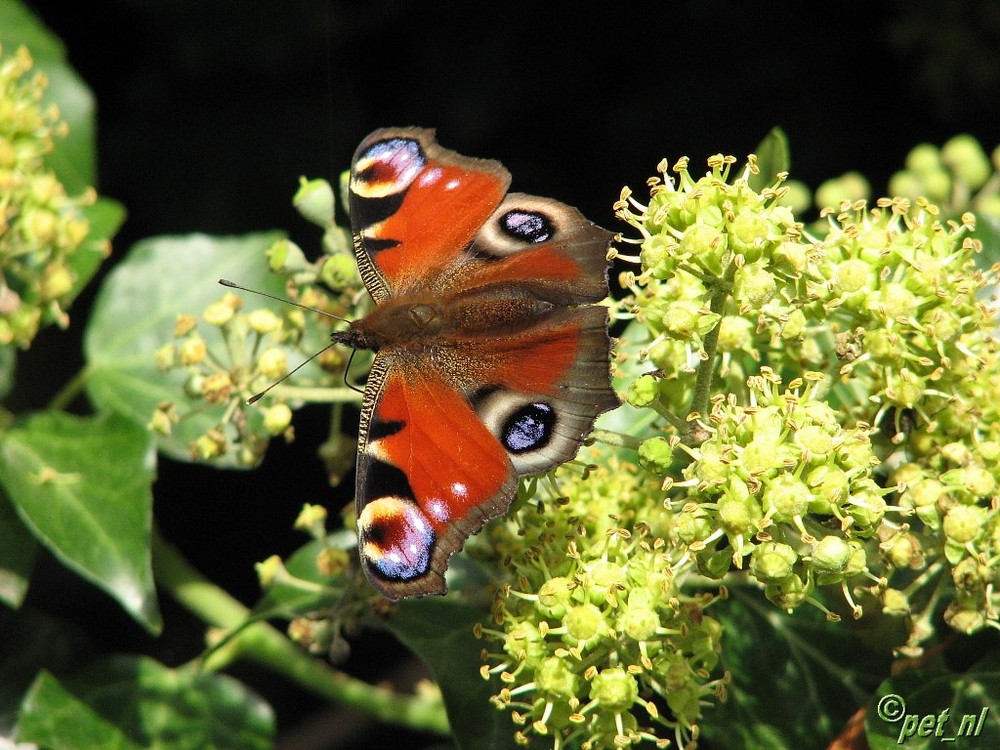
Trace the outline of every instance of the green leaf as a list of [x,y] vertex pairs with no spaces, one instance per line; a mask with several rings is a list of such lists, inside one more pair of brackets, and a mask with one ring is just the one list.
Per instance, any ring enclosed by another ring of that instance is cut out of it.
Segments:
[[15,609],[20,606],[27,591],[29,578],[33,569],[37,550],[37,542],[21,521],[7,496],[0,490],[0,568],[0,600]]
[[1000,712],[1000,656],[995,652],[962,675],[940,669],[912,669],[885,681],[870,702],[866,715],[866,730],[869,746],[874,750],[904,747],[911,750],[946,746],[951,743],[959,747],[1000,747],[1000,723],[996,720]]
[[4,54],[11,54],[21,45],[27,47],[35,61],[35,68],[45,73],[50,82],[42,103],[53,103],[58,106],[61,118],[69,125],[69,136],[57,140],[55,149],[45,160],[72,196],[95,183],[95,106],[92,92],[67,63],[65,48],[61,41],[19,2],[8,0],[0,3],[0,44]]
[[329,536],[325,543],[314,540],[295,551],[284,563],[288,576],[268,587],[263,596],[254,608],[253,621],[278,617],[287,619],[332,607],[343,597],[345,582],[342,576],[325,576],[318,571],[317,559],[326,547],[330,546],[342,549],[348,549],[356,544],[354,532],[343,529]]
[[158,632],[161,626],[150,565],[151,495],[155,457],[149,432],[119,417],[82,418],[60,413],[40,413],[11,429],[0,444],[0,481],[28,529],[69,568],[107,592],[151,632]]
[[983,270],[988,269],[1000,261],[1000,219],[979,212],[976,216],[976,230],[971,233],[972,237],[982,242],[982,252],[976,256],[976,265]]
[[[85,333],[84,348],[88,365],[87,392],[94,404],[103,411],[116,412],[141,425],[147,425],[159,403],[166,401],[176,403],[181,411],[200,407],[175,426],[172,435],[159,439],[159,448],[177,460],[190,461],[190,443],[218,423],[225,407],[206,408],[187,400],[182,390],[186,375],[180,368],[166,373],[157,370],[154,354],[158,348],[173,341],[173,327],[179,313],[199,316],[208,304],[219,299],[224,291],[217,282],[220,277],[227,277],[253,288],[280,295],[284,293],[282,280],[267,270],[263,251],[284,235],[273,232],[223,238],[196,235],[154,238],[137,243],[104,281]],[[222,362],[230,361],[221,335],[209,337],[211,330],[205,332],[210,356]],[[237,467],[235,450],[217,464]],[[258,409],[249,411],[250,419],[261,419]]]
[[19,720],[18,741],[34,743],[50,750],[139,750],[140,746],[133,743],[116,727],[103,719],[64,688],[56,678],[47,672],[43,672],[32,687],[23,705]]
[[0,609],[0,670],[0,737],[7,737],[15,723],[24,697],[42,669],[58,673],[76,667],[92,658],[90,645],[85,638],[73,625],[37,612],[28,607],[23,607],[16,612]]
[[65,687],[105,721],[118,728],[130,741],[143,748],[178,750],[212,748],[216,750],[266,750],[272,747],[274,736],[274,717],[269,705],[238,681],[225,675],[201,673],[193,666],[173,670],[147,657],[115,656],[90,666],[85,670],[63,680]]
[[703,734],[715,747],[813,748],[825,747],[859,706],[863,705],[880,679],[888,672],[888,658],[862,648],[846,623],[831,623],[812,607],[803,607],[788,615],[754,593],[731,588],[731,598],[712,607],[711,613],[724,624],[722,665],[733,677],[727,701],[705,711],[701,724]]
[[397,638],[424,660],[440,686],[456,743],[461,750],[491,750],[516,747],[513,737],[515,726],[506,712],[498,712],[488,699],[499,690],[497,684],[483,680],[480,674],[482,642],[473,637],[473,627],[488,618],[488,612],[451,597],[441,599],[420,599],[403,601],[388,625]]
[[750,188],[758,192],[774,183],[776,175],[781,172],[788,172],[791,166],[790,151],[787,136],[781,128],[775,126],[757,146],[754,152],[758,159],[759,173],[750,175],[749,182]]
[[69,259],[69,264],[76,276],[73,286],[68,295],[69,300],[75,299],[94,275],[106,257],[110,245],[110,241],[125,220],[126,214],[124,207],[116,201],[101,197],[92,205],[83,208],[82,213],[89,223],[90,231],[85,242]]

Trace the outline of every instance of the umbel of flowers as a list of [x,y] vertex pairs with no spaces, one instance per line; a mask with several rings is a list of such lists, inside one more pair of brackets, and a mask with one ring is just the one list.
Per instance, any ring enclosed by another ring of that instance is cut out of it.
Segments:
[[501,587],[493,609],[493,624],[479,631],[491,644],[484,652],[483,677],[498,676],[502,687],[493,700],[498,708],[509,710],[517,727],[516,738],[527,745],[531,736],[545,739],[554,747],[623,747],[645,741],[665,745],[671,736],[679,748],[695,745],[699,730],[696,722],[706,701],[724,698],[727,677],[712,679],[720,647],[721,625],[706,613],[715,596],[683,594],[683,577],[692,566],[681,559],[684,553],[667,542],[672,514],[662,506],[658,484],[607,449],[586,454],[598,465],[583,471],[574,463],[559,470],[552,482],[540,482],[535,497],[504,523],[491,527],[489,544],[503,556],[511,581]]
[[97,197],[91,189],[79,198],[70,197],[53,172],[42,161],[55,147],[56,138],[66,136],[67,127],[55,105],[44,106],[41,101],[48,83],[43,73],[30,75],[34,61],[23,46],[15,54],[0,58],[0,225],[0,346],[11,344],[27,349],[42,325],[53,322],[65,327],[69,320],[64,310],[77,278],[71,260],[87,238],[90,226],[79,210]]
[[665,435],[648,438],[639,449],[640,463],[661,479],[673,520],[670,542],[686,548],[703,574],[718,577],[740,567],[761,584],[768,599],[788,610],[806,601],[824,607],[817,587],[833,583],[856,617],[862,614],[858,596],[865,593],[889,616],[907,617],[912,651],[932,632],[932,615],[944,609],[947,621],[963,633],[998,624],[1000,433],[1000,362],[993,337],[995,310],[985,300],[998,274],[976,268],[975,216],[969,212],[948,220],[927,200],[879,199],[871,209],[865,201],[845,202],[807,229],[782,202],[784,174],[759,192],[749,186],[757,171],[754,159],[733,176],[731,156],[709,159],[710,172],[696,180],[682,159],[668,178],[664,161],[644,206],[624,190],[617,213],[639,235],[624,240],[638,245],[637,269],[621,276],[633,296],[627,341],[644,341],[637,357],[653,366],[629,385],[628,402],[661,415]]

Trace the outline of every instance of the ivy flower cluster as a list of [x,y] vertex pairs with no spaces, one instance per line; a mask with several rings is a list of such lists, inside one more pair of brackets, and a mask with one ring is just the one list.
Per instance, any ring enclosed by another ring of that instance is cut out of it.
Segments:
[[658,473],[668,469],[673,447],[681,447],[691,458],[668,501],[675,514],[673,535],[696,558],[700,572],[717,579],[748,561],[749,574],[763,585],[767,599],[788,611],[807,601],[826,609],[813,596],[817,586],[838,586],[857,616],[861,608],[853,602],[848,582],[859,579],[878,588],[879,578],[868,569],[868,559],[878,554],[877,530],[894,525],[885,518],[892,511],[883,497],[889,492],[878,486],[872,472],[880,462],[871,449],[870,428],[863,423],[847,429],[839,423],[837,413],[820,398],[824,376],[809,372],[782,390],[780,378],[764,365],[760,375],[748,377],[749,403],[742,405],[734,395],[712,397],[712,411],[703,427],[709,436],[696,447],[655,437],[640,446],[640,462]]
[[[300,363],[313,356],[322,373],[342,373],[346,359],[337,348],[318,349],[319,344],[307,343],[307,316],[302,308],[312,308],[320,319],[324,313],[338,318],[348,313],[351,302],[344,297],[359,282],[353,260],[347,255],[344,231],[335,225],[333,193],[327,182],[303,180],[293,202],[302,215],[325,229],[324,246],[330,252],[314,263],[307,262],[301,248],[287,240],[279,240],[266,251],[270,269],[286,277],[287,298],[294,304],[277,314],[262,306],[245,312],[243,297],[230,291],[204,309],[199,317],[187,313],[177,316],[172,340],[155,351],[156,366],[162,373],[183,372],[183,398],[158,404],[149,425],[158,434],[169,435],[176,423],[208,409],[219,416],[215,424],[190,442],[191,460],[212,461],[235,454],[236,463],[251,467],[260,461],[270,439],[279,436],[292,441],[292,408],[286,395],[289,390],[271,392],[269,388],[290,374],[289,353],[293,353]],[[322,280],[328,288],[345,292],[339,298],[320,291],[315,282]],[[252,397],[257,405],[248,407],[247,400]]]
[[493,624],[477,631],[493,645],[484,651],[483,677],[499,676],[501,689],[493,698],[496,707],[511,711],[518,741],[527,745],[533,736],[555,747],[609,748],[648,742],[664,747],[671,732],[679,748],[695,745],[699,732],[697,722],[705,701],[724,699],[728,677],[710,678],[718,662],[722,626],[705,612],[715,598],[682,594],[680,584],[688,565],[677,559],[666,539],[671,515],[655,500],[658,488],[635,467],[608,450],[597,457],[598,465],[582,472],[577,464],[559,469],[551,483],[541,482],[535,495],[552,494],[551,499],[526,503],[508,521],[490,527],[488,542],[503,558],[508,582],[501,587],[493,607]]
[[30,74],[34,63],[26,48],[21,47],[13,55],[0,57],[0,193],[3,197],[0,207],[0,345],[14,344],[27,349],[42,325],[53,323],[66,327],[70,321],[65,310],[77,277],[71,260],[87,239],[89,226],[80,209],[94,202],[96,195],[92,189],[77,197],[68,196],[64,187],[51,170],[45,167],[43,160],[55,147],[56,139],[66,135],[68,128],[55,105],[44,106],[41,101],[48,83],[43,73]]
[[941,147],[928,143],[922,143],[910,150],[905,160],[905,167],[893,175],[889,184],[890,194],[914,200],[922,197],[933,202],[948,214],[957,214],[970,209],[980,215],[1000,219],[1000,145],[988,156],[979,141],[969,134],[959,134],[950,139]]
[[[783,203],[785,174],[761,189],[754,157],[735,175],[732,157],[714,156],[706,175],[695,180],[683,158],[671,178],[663,161],[645,206],[624,190],[616,211],[640,235],[623,240],[640,246],[638,256],[620,255],[640,268],[622,274],[634,320],[626,331],[626,343],[645,340],[637,356],[658,368],[631,381],[627,401],[662,417],[667,436],[648,438],[640,448],[640,463],[662,480],[668,507],[677,513],[672,540],[686,546],[702,573],[718,578],[743,564],[774,604],[789,609],[806,600],[822,607],[815,587],[836,583],[856,616],[862,611],[854,599],[864,585],[886,614],[910,616],[910,649],[928,636],[935,605],[946,603],[946,620],[962,633],[998,624],[996,585],[1000,576],[997,415],[1000,369],[993,334],[996,310],[982,299],[997,282],[997,271],[976,269],[975,214],[948,219],[927,199],[854,200],[823,211],[820,223],[806,228]],[[958,170],[955,145],[941,153]]]

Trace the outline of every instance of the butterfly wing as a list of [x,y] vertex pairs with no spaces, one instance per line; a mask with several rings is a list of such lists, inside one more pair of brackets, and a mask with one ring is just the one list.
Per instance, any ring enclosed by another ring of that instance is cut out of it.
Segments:
[[370,582],[386,597],[393,600],[408,596],[445,593],[444,575],[450,555],[489,519],[506,511],[516,491],[516,478],[499,442],[477,416],[466,398],[433,372],[389,361],[384,355],[377,355],[366,387],[359,438],[357,498],[360,557]]
[[361,142],[354,156],[350,182],[350,210],[357,260],[364,283],[377,303],[383,303],[390,295],[430,286],[448,267],[456,264],[479,230],[501,202],[510,183],[510,174],[499,162],[466,157],[437,145],[431,130],[412,128],[376,130]]
[[[499,162],[467,158],[437,145],[430,130],[394,129],[374,132],[358,147],[351,176],[351,210],[357,260],[367,288],[379,305],[404,295],[428,295],[449,308],[475,311],[455,332],[425,347],[383,346],[376,355],[363,400],[358,459],[357,502],[360,555],[370,582],[389,599],[444,592],[447,559],[487,521],[506,512],[516,493],[518,476],[543,472],[573,457],[599,414],[619,404],[610,384],[607,310],[589,305],[608,295],[606,252],[612,235],[589,222],[577,210],[553,200],[506,192],[511,177]],[[535,313],[509,326],[500,323],[510,306],[527,305]]]

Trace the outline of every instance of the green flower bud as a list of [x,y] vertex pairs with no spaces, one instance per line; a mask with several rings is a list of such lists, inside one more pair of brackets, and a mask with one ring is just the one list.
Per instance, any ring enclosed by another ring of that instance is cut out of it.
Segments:
[[628,637],[636,641],[641,642],[650,640],[655,636],[660,624],[659,616],[651,606],[645,605],[636,606],[629,602],[618,617],[617,629]]
[[202,396],[208,403],[215,404],[225,403],[230,398],[233,388],[233,384],[231,379],[227,373],[212,373],[204,378],[202,385]]
[[776,583],[784,580],[793,574],[795,564],[798,560],[798,556],[792,547],[784,543],[764,542],[751,553],[750,571],[753,576],[763,583]]
[[724,316],[720,322],[720,330],[718,340],[718,348],[724,352],[749,351],[753,344],[754,324],[743,316]]
[[944,614],[944,618],[948,625],[958,632],[963,634],[970,635],[978,631],[986,625],[986,619],[983,613],[975,609],[965,609],[957,602],[952,602],[947,608]]
[[981,532],[986,519],[984,510],[978,506],[958,505],[949,510],[945,515],[942,524],[942,530],[949,541],[958,544],[965,544],[974,540]]
[[886,558],[890,565],[897,569],[918,568],[923,564],[924,556],[919,540],[913,534],[905,533],[894,536],[885,551]]
[[856,258],[843,261],[837,266],[833,278],[834,289],[839,293],[844,293],[848,294],[862,290],[869,290],[874,288],[876,276],[875,270],[869,263]]
[[752,497],[743,499],[726,495],[718,502],[718,510],[720,526],[730,536],[742,535],[747,536],[751,535],[757,531],[757,524],[763,516],[760,506],[756,499]]
[[867,569],[867,554],[865,549],[859,541],[852,540],[847,543],[851,549],[851,555],[847,565],[844,571],[844,578],[850,578],[865,573]]
[[265,253],[269,269],[274,272],[293,272],[306,270],[309,265],[302,250],[293,242],[283,239],[275,242]]
[[711,274],[722,277],[723,272],[723,264],[722,260],[727,250],[727,236],[717,228],[700,223],[687,227],[680,242],[680,249],[681,253],[690,255],[692,260]]
[[941,160],[953,170],[957,178],[966,184],[969,188],[976,190],[986,182],[992,171],[990,161],[979,142],[972,135],[963,134],[955,136],[945,143],[941,151]]
[[226,452],[227,446],[224,436],[216,431],[213,430],[208,433],[202,435],[195,440],[191,447],[192,455],[196,460],[208,461],[221,456]]
[[620,667],[605,668],[592,678],[590,688],[590,697],[599,703],[601,709],[609,711],[626,711],[637,701],[639,693],[638,683],[635,678]]
[[248,314],[248,322],[251,329],[257,333],[262,334],[267,334],[278,330],[281,326],[281,321],[279,317],[269,310],[265,309],[259,309],[253,311]]
[[571,579],[563,576],[556,576],[548,579],[538,590],[537,609],[542,616],[560,619],[564,617],[571,602],[573,583]]
[[758,210],[747,209],[740,212],[728,226],[729,240],[729,247],[733,252],[743,255],[748,263],[755,263],[762,256],[765,246],[781,235],[776,226],[763,214]]
[[758,309],[772,299],[776,293],[777,287],[773,274],[760,263],[745,265],[735,272],[733,294],[735,299],[741,306],[745,305],[752,309]]
[[356,286],[360,279],[358,274],[357,265],[353,258],[345,253],[337,253],[327,257],[322,267],[320,278],[329,288],[338,291]]
[[780,474],[766,483],[762,498],[762,505],[766,513],[779,522],[790,522],[797,517],[805,515],[813,495],[806,484],[791,474]]
[[504,651],[515,660],[531,664],[538,664],[545,655],[545,648],[544,639],[534,624],[526,621],[522,621],[514,624],[506,634],[503,645]]
[[655,402],[659,395],[659,379],[651,375],[646,374],[639,377],[630,384],[626,396],[626,401],[631,405],[637,408],[644,408]]
[[740,462],[749,476],[760,476],[781,465],[781,457],[776,450],[774,442],[770,440],[757,438],[745,446],[740,457]]
[[583,644],[596,638],[605,632],[606,626],[603,613],[598,607],[590,603],[575,606],[568,610],[563,620],[566,631],[565,640],[572,645]]
[[839,575],[845,571],[851,558],[853,550],[843,539],[837,536],[829,535],[823,538],[813,546],[810,560],[810,564],[815,573],[822,575]]
[[167,343],[157,349],[154,355],[154,360],[158,371],[165,372],[171,369],[176,365],[177,357],[177,351],[176,346],[172,343]]
[[596,605],[600,605],[606,602],[612,592],[616,591],[619,587],[624,588],[625,572],[621,565],[607,560],[597,560],[585,565],[586,581],[590,602]]
[[807,326],[807,320],[805,315],[801,309],[793,309],[787,316],[781,327],[780,335],[783,340],[788,341],[800,338],[805,333]]
[[288,428],[291,422],[292,416],[292,412],[288,405],[283,403],[277,403],[266,410],[264,417],[264,426],[268,434],[276,436],[285,432]]
[[882,612],[889,616],[906,616],[910,614],[910,606],[905,594],[897,589],[887,588],[882,594]]
[[535,673],[535,683],[539,692],[546,697],[567,700],[576,696],[579,689],[579,678],[569,667],[565,659],[551,656],[542,660]]
[[765,584],[765,595],[767,599],[780,608],[790,610],[798,606],[808,598],[810,590],[798,575],[792,575],[777,582]]
[[676,518],[675,532],[678,539],[685,544],[689,544],[706,539],[714,530],[711,520],[706,516],[697,514],[693,512],[680,513]]
[[312,223],[325,228],[334,222],[334,207],[335,201],[332,188],[326,180],[320,179],[306,180],[304,177],[300,177],[298,189],[293,198],[293,204],[302,216]]
[[664,310],[663,319],[664,331],[673,338],[680,340],[691,340],[700,329],[701,318],[703,317],[701,304],[693,301],[680,300],[672,303]]
[[809,507],[810,513],[832,514],[834,506],[838,506],[848,497],[849,481],[845,472],[838,467],[824,464],[811,471],[806,477],[805,481],[811,492]]
[[888,185],[888,191],[890,195],[908,198],[912,200],[917,198],[923,194],[923,182],[917,174],[909,171],[897,171],[890,178]]
[[276,347],[272,347],[261,353],[258,360],[258,367],[261,374],[266,378],[273,380],[277,380],[284,376],[288,371],[288,366],[287,355],[283,349]]
[[940,170],[943,165],[939,149],[935,145],[928,143],[922,143],[914,147],[907,155],[904,163],[907,169],[920,174]]
[[651,473],[658,475],[666,475],[673,463],[673,451],[668,441],[662,437],[654,437],[644,441],[640,445],[638,451],[638,461],[641,466]]
[[731,472],[730,462],[723,460],[723,448],[717,442],[707,442],[702,444],[698,456],[698,460],[690,465],[699,480],[712,483],[725,479]]
[[196,336],[192,336],[185,339],[179,346],[179,356],[181,364],[186,367],[201,364],[207,355],[207,347],[203,339]]
[[825,456],[833,451],[833,439],[822,426],[815,425],[808,425],[796,431],[794,441],[813,456]]
[[211,325],[220,327],[225,325],[233,318],[235,311],[232,306],[224,301],[219,301],[211,304],[206,308],[203,314],[203,319]]

